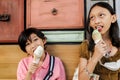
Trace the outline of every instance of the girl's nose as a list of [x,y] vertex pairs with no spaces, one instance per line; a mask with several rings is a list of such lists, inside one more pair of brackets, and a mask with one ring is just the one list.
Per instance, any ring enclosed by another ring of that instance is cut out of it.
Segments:
[[94,21],[95,24],[99,24],[100,23],[100,19],[96,17]]

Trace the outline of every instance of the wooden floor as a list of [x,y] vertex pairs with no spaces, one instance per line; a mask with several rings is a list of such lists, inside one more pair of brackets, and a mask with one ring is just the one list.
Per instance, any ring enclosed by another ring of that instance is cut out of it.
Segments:
[[[20,60],[22,58],[26,56],[26,54],[21,51],[18,45],[0,45],[0,54],[1,52],[0,57],[0,80],[16,80],[16,72],[18,63]],[[75,68],[76,68],[79,61],[80,52],[79,51],[80,44],[70,45],[71,44],[64,45],[60,45],[56,44],[58,45],[47,45],[47,51],[52,55],[57,56],[62,60],[65,67],[66,74],[67,78],[67,80],[72,80],[72,79],[74,72]]]

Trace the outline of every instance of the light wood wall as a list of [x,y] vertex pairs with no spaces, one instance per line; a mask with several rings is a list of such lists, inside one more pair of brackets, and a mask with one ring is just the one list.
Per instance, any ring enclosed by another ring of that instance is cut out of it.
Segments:
[[19,46],[15,45],[0,45],[0,80],[16,80],[16,74],[17,66],[19,61],[22,57],[27,56],[20,50]]
[[[18,45],[0,45],[0,80],[16,80],[16,73],[18,62],[19,62],[21,58],[25,57],[26,55],[25,53],[21,51]],[[56,44],[58,45],[47,45],[47,50],[51,55],[58,56],[62,60],[65,67],[67,78],[67,80],[72,80],[72,79],[74,72],[75,68],[76,68],[79,61],[79,54],[80,56],[79,52],[80,54],[79,50],[80,44],[71,45],[69,44],[66,45],[62,44],[64,45],[60,44],[62,45]]]

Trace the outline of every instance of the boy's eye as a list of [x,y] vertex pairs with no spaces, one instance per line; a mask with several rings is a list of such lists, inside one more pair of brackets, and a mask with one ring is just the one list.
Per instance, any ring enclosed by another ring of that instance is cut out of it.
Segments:
[[30,42],[29,44],[27,41],[26,46],[30,44]]
[[102,17],[105,15],[103,14],[98,15],[101,17]]
[[33,41],[37,41],[38,39],[39,38],[34,38]]

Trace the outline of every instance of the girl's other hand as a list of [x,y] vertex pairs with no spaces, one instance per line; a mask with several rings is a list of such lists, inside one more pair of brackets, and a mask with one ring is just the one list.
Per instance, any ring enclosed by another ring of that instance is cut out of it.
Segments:
[[93,55],[97,57],[98,61],[105,55],[106,52],[107,54],[107,47],[106,43],[102,40],[100,40],[95,46],[94,50],[94,54]]

